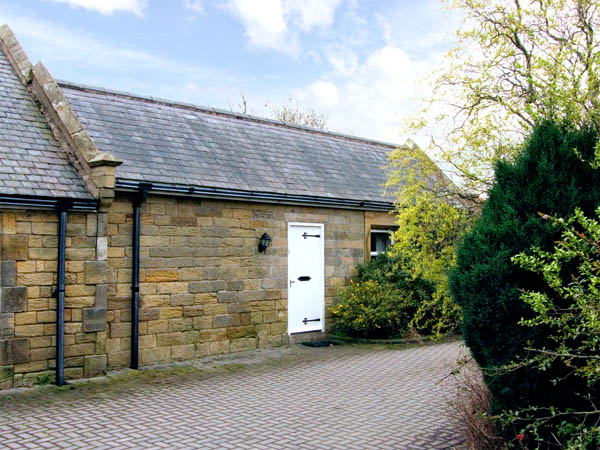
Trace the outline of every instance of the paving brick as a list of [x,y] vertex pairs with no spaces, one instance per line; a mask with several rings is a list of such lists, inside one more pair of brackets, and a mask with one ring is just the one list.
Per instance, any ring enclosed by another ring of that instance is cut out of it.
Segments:
[[[154,383],[101,399],[91,398],[23,407],[6,403],[6,416],[0,422],[0,442],[7,448],[188,448],[225,449],[411,449],[434,450],[463,448],[461,433],[455,420],[447,416],[446,402],[455,391],[450,379],[442,380],[462,351],[457,342],[400,350],[374,350],[364,347],[299,348],[303,355],[301,360],[275,364],[268,364],[177,383]],[[169,348],[142,350],[143,360],[149,362],[189,358],[193,346],[183,345]],[[206,355],[210,348],[205,344],[196,350],[196,356]],[[81,369],[74,368],[70,376],[80,376]],[[97,362],[99,372],[106,362],[100,358]],[[3,371],[13,372],[10,367],[0,369],[0,383]],[[86,368],[90,365],[94,357],[86,357]],[[215,345],[212,353],[226,350]],[[126,351],[122,363],[128,364]],[[35,373],[28,382],[35,382]]]

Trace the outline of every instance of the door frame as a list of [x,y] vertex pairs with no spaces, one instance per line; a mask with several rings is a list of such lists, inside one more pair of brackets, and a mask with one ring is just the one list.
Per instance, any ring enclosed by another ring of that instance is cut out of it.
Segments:
[[289,305],[290,301],[290,288],[289,290],[290,282],[290,266],[289,262],[290,258],[289,250],[290,246],[290,229],[295,226],[319,227],[321,237],[319,257],[321,263],[321,267],[320,271],[322,275],[322,282],[319,286],[319,291],[322,304],[321,309],[322,319],[321,324],[321,330],[305,331],[308,332],[321,332],[325,331],[325,251],[324,253],[325,245],[324,223],[294,222],[288,222],[287,232],[288,231],[287,239],[288,243],[287,268],[288,267],[286,284],[288,303],[288,335],[295,334],[300,334],[304,332],[292,332],[290,325]]

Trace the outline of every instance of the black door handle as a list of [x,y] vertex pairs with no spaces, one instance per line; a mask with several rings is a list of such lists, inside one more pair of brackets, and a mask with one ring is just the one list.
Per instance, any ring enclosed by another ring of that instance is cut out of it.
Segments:
[[309,322],[320,322],[321,320],[320,318],[312,319],[303,318],[305,319],[302,321],[305,325]]
[[318,234],[313,235],[307,234],[305,231],[304,234],[302,236],[305,240],[308,237],[313,237],[320,238],[320,235]]
[[308,281],[312,278],[309,276],[301,276],[297,278],[299,279],[297,280],[302,281]]

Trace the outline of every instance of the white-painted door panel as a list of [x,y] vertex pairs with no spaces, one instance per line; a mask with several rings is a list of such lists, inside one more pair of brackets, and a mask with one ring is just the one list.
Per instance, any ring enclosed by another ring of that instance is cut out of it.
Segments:
[[324,330],[324,228],[322,224],[313,224],[291,223],[288,226],[288,329],[290,333]]

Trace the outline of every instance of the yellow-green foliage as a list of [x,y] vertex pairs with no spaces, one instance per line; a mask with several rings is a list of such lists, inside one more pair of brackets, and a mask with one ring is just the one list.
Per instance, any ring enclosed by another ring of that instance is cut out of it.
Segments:
[[411,298],[404,297],[393,285],[372,280],[353,282],[339,293],[339,300],[330,310],[336,320],[335,330],[355,337],[376,338],[402,337],[406,333],[408,323],[415,308]]
[[336,321],[335,329],[350,335],[362,337],[397,337],[411,330],[423,335],[441,335],[458,330],[461,318],[460,308],[453,302],[449,292],[448,272],[455,264],[455,245],[469,223],[466,211],[436,199],[429,193],[423,193],[413,202],[398,208],[398,230],[394,235],[395,243],[389,252],[359,266],[350,286],[342,290],[339,295],[339,302],[332,307],[331,311]]
[[400,260],[404,262],[404,269],[415,279],[423,279],[435,286],[432,296],[420,303],[410,324],[418,332],[427,332],[438,335],[456,330],[460,322],[460,309],[453,301],[450,294],[448,280],[448,271],[456,265],[455,245],[468,226],[469,219],[465,210],[435,198],[429,192],[418,195],[414,203],[408,203],[399,209],[397,217],[398,229],[394,236],[394,242],[392,253],[401,256]]
[[404,264],[400,257],[383,254],[357,267],[356,274],[351,281],[350,285],[340,291],[337,302],[330,310],[334,318],[334,330],[354,337],[385,338],[403,337],[409,330],[409,324],[420,304],[432,296],[433,288],[431,284],[419,278],[413,278],[404,268]]
[[440,161],[461,179],[460,185],[473,194],[483,194],[488,190],[493,179],[493,163],[501,158],[510,159],[514,156],[519,143],[530,131],[535,123],[545,118],[566,119],[573,124],[591,123],[600,131],[600,33],[600,0],[552,0],[530,1],[484,0],[445,0],[464,20],[454,36],[458,44],[428,81],[432,88],[423,102],[422,111],[405,123],[406,133],[430,136],[432,147],[430,155]]

